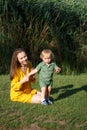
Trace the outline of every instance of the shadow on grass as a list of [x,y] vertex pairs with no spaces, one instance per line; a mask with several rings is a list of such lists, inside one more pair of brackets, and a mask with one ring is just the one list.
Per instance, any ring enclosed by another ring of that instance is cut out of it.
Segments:
[[87,85],[85,85],[79,88],[73,88],[73,85],[66,85],[68,86],[64,86],[59,88],[54,88],[53,87],[52,94],[54,93],[58,93],[61,89],[63,92],[59,95],[58,96],[55,100],[54,98],[54,101],[65,98],[77,93],[77,92],[82,91],[82,90],[87,91]]

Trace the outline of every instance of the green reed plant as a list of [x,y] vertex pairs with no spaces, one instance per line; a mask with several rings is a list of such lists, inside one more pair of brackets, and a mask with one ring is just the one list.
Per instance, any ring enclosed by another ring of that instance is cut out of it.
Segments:
[[[83,3],[82,0],[77,1],[69,0],[64,1],[64,0],[59,1],[55,0],[49,0],[51,1],[45,0],[46,1],[38,0],[27,0],[23,1],[17,0],[13,1],[13,0],[5,0],[0,1],[0,50],[3,50],[1,51],[0,52],[0,57],[4,61],[0,62],[0,66],[1,66],[3,62],[3,65],[0,71],[3,73],[4,68],[6,72],[9,70],[9,65],[11,58],[11,56],[15,48],[19,47],[23,47],[27,51],[29,56],[33,63],[33,64],[37,63],[37,60],[39,63],[39,55],[40,51],[44,48],[48,48],[52,49],[56,56],[55,58],[58,64],[60,65],[65,64],[69,66],[70,66],[70,71],[75,70],[75,72],[84,72],[85,65],[87,62],[87,57],[86,59],[87,51],[87,45],[86,47],[87,39],[87,35],[86,37],[87,31],[87,20],[86,15],[87,17],[87,11],[86,0]],[[6,60],[6,67],[5,64],[5,57],[7,58],[7,54],[8,56],[8,63]],[[7,53],[5,53],[5,49],[2,49],[6,47],[7,46],[8,46]],[[6,55],[3,57],[3,53]]]

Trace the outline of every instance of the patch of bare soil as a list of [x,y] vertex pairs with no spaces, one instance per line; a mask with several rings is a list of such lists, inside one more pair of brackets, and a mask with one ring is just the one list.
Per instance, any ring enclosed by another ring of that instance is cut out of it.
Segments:
[[41,128],[35,124],[31,124],[28,130],[47,130],[45,128]]
[[28,127],[23,127],[15,130],[47,130],[44,128],[40,128],[39,126],[35,124],[32,124]]

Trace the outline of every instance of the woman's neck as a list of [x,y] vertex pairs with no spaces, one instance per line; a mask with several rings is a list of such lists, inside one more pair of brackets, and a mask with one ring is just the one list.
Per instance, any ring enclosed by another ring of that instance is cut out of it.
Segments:
[[25,74],[27,71],[27,66],[22,66],[21,69]]

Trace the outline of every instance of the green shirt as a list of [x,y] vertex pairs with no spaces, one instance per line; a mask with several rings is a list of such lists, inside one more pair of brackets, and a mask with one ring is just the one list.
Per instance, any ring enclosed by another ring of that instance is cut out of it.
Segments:
[[37,65],[36,68],[38,70],[39,76],[39,81],[44,82],[46,83],[44,84],[48,84],[47,85],[51,83],[49,82],[52,82],[53,75],[54,71],[58,66],[53,62],[52,62],[48,65],[50,66],[46,65],[43,61]]

